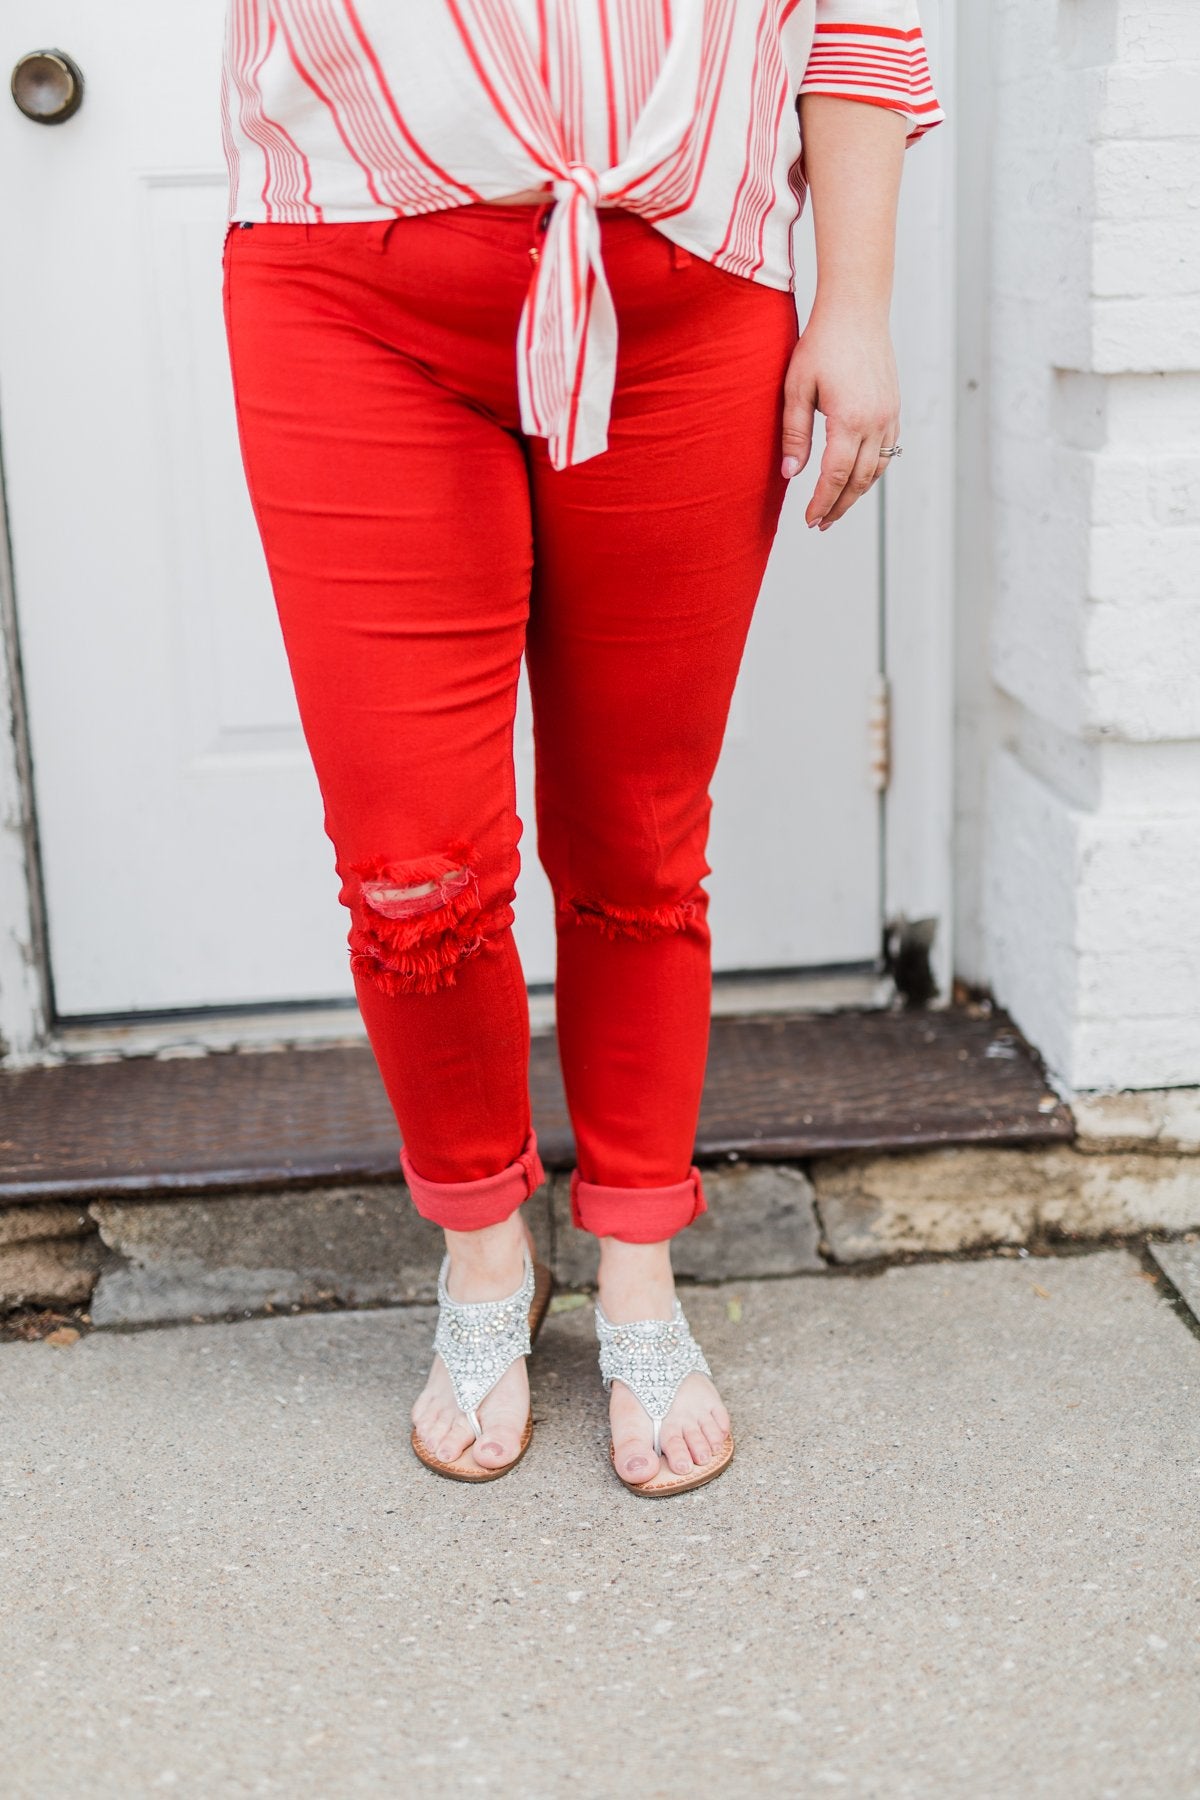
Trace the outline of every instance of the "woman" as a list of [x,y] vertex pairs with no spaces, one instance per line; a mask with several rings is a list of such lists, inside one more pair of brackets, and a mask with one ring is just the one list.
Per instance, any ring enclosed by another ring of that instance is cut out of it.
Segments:
[[[512,732],[519,663],[526,656],[534,710],[538,851],[556,896],[558,1042],[576,1141],[572,1218],[600,1239],[597,1325],[617,1476],[639,1495],[678,1493],[714,1478],[732,1457],[731,1423],[674,1294],[669,1242],[706,1207],[692,1151],[707,1049],[711,978],[704,878],[710,780],[786,484],[807,464],[815,409],[827,415],[827,447],[805,517],[826,531],[898,455],[898,396],[888,325],[896,200],[904,146],[940,119],[911,0],[333,0],[230,0],[222,96],[232,193],[224,266],[226,318],[243,458],[350,923],[351,964],[361,1011],[403,1137],[402,1164],[416,1208],[446,1230],[433,1371],[413,1410],[413,1449],[439,1474],[480,1482],[509,1472],[531,1439],[525,1358],[550,1296],[518,1209],[543,1178],[528,1108],[528,1002],[510,926],[521,826],[514,810]],[[798,342],[789,238],[807,186],[813,194],[819,275],[813,311]]]

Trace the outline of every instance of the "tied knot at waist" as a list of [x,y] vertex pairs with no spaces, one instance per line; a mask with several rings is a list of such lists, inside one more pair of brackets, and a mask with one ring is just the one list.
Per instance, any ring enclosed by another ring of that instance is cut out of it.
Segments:
[[571,162],[566,165],[566,173],[554,181],[552,190],[557,201],[568,201],[577,197],[592,207],[597,205],[601,196],[601,186],[599,174],[587,164],[580,162]]
[[518,383],[523,431],[547,438],[552,466],[561,470],[605,450],[616,374],[617,324],[614,305],[603,265],[599,208],[605,191],[620,191],[621,179],[614,170],[601,175],[585,162],[561,162],[561,172],[551,184],[554,200],[521,317],[518,352]]

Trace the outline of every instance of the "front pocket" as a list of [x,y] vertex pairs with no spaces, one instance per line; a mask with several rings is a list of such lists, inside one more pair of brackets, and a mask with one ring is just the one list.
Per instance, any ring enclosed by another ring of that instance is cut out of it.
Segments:
[[305,259],[318,258],[356,238],[365,243],[367,230],[379,224],[378,220],[331,222],[233,221],[227,228],[226,245],[236,241],[239,255]]

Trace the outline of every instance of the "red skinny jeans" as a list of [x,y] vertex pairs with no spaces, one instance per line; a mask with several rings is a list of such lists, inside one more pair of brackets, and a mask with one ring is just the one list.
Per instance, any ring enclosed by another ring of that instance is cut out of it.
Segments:
[[223,256],[225,313],[243,460],[350,925],[351,962],[360,1009],[403,1138],[402,1162],[418,1211],[452,1230],[474,1230],[506,1218],[543,1179],[529,1113],[529,1004],[511,928],[521,822],[516,814],[512,742],[519,664],[526,655],[534,712],[538,851],[557,901],[557,1038],[578,1151],[571,1196],[577,1226],[635,1243],[668,1239],[705,1209],[693,1149],[708,1043],[712,968],[705,889],[709,792],[737,672],[785,490],[778,472],[782,384],[797,325],[791,296],[715,269],[626,212],[602,214],[603,249],[620,327],[617,385],[608,452],[561,472],[519,427],[514,343],[545,214],[539,206],[482,204],[376,223],[231,226]]

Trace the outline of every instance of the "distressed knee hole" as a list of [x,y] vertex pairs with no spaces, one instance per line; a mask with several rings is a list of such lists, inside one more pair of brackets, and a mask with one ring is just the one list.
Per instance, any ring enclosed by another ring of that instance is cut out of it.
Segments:
[[419,885],[400,887],[388,880],[362,881],[363,898],[370,909],[385,918],[395,920],[417,917],[436,911],[469,885],[473,878],[470,870],[466,866],[450,872],[440,879],[431,879]]
[[628,907],[594,897],[574,897],[562,903],[560,914],[572,922],[588,926],[611,938],[646,940],[684,930],[701,914],[702,903],[692,897],[648,907]]
[[471,853],[466,846],[455,844],[442,853],[408,861],[379,861],[351,869],[341,896],[352,912],[350,947],[352,969],[388,994],[434,991],[454,983],[457,966],[482,948],[487,935]]

